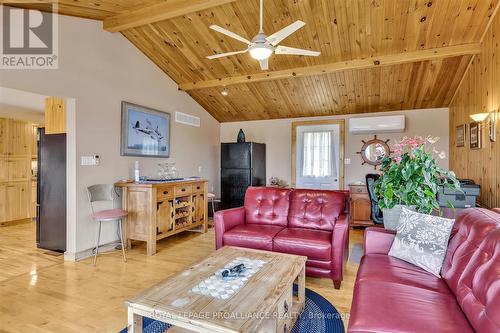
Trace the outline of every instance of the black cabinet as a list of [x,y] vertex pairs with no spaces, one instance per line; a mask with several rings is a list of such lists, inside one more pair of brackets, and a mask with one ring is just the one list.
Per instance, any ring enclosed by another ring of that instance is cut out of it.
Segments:
[[249,142],[243,143],[221,143],[221,207],[225,209],[243,206],[246,189],[250,186],[265,186],[266,182],[266,149],[264,144]]

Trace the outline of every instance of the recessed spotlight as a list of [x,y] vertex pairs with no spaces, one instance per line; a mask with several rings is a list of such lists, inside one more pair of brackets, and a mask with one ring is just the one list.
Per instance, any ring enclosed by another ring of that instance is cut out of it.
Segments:
[[227,88],[224,88],[221,92],[222,95],[224,96],[228,96],[229,94],[229,90],[228,92]]

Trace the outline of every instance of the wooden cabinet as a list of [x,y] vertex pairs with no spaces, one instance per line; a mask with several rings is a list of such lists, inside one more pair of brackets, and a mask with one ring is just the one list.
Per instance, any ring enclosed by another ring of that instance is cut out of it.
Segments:
[[8,182],[9,178],[9,161],[8,157],[3,156],[5,157],[0,156],[0,183],[4,182]]
[[8,159],[8,181],[27,181],[31,179],[31,168],[30,159],[26,158],[15,158],[13,157]]
[[350,193],[350,227],[363,226],[373,226],[374,224],[371,218],[371,204],[368,193],[366,185],[349,185]]
[[9,151],[8,142],[8,119],[2,118],[0,118],[0,156],[4,155],[8,155]]
[[65,103],[63,98],[57,97],[47,97],[45,103],[45,134],[55,134],[66,133],[65,127],[66,123],[66,116]]
[[32,218],[36,218],[37,212],[37,183],[36,181],[32,181],[31,184],[31,207],[30,209]]
[[38,155],[38,130],[39,126],[35,124],[32,124],[31,127],[30,139],[31,141],[30,147],[31,155],[32,159],[37,159]]
[[183,231],[199,228],[203,232],[207,232],[208,222],[208,204],[207,200],[208,182],[204,180],[182,181],[177,182],[144,184],[138,183],[116,183],[115,186],[122,188],[122,206],[129,213],[126,219],[125,228],[125,237],[130,247],[130,240],[147,241],[147,254],[152,255],[156,253],[156,241]]
[[31,133],[31,124],[25,121],[10,119],[8,119],[8,135],[9,139],[8,144],[8,155],[12,156],[16,156],[25,157],[30,155]]
[[10,221],[24,219],[30,217],[30,197],[31,191],[29,188],[29,182],[20,182],[18,183],[9,183],[6,187],[7,204],[6,213],[6,221]]
[[32,199],[31,176],[31,162],[33,139],[33,131],[32,124],[26,121],[12,119],[0,118],[0,222],[4,222],[29,218],[32,216]]
[[200,193],[193,195],[192,200],[193,204],[192,208],[193,216],[192,215],[193,222],[196,222],[204,220],[205,216],[204,215],[205,212],[204,207],[206,199],[205,198],[205,194],[203,193]]
[[5,183],[0,183],[0,222],[8,221],[7,218],[8,214],[7,213],[8,202],[7,201],[7,184]]

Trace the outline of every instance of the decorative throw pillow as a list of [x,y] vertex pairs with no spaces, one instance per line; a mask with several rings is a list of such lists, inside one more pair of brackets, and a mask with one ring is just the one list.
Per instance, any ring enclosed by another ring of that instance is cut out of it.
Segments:
[[419,213],[403,208],[400,218],[395,238],[390,250],[389,255],[413,264],[439,277],[442,265],[445,257],[449,239],[454,220]]

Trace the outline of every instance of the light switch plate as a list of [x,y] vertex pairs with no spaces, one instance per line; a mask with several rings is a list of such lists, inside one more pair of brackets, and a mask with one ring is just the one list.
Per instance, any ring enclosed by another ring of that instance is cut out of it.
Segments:
[[84,166],[94,166],[99,165],[100,161],[100,156],[96,154],[92,155],[89,155],[81,156],[81,165]]
[[351,163],[351,159],[349,158],[345,158],[344,163],[346,165],[350,165]]

